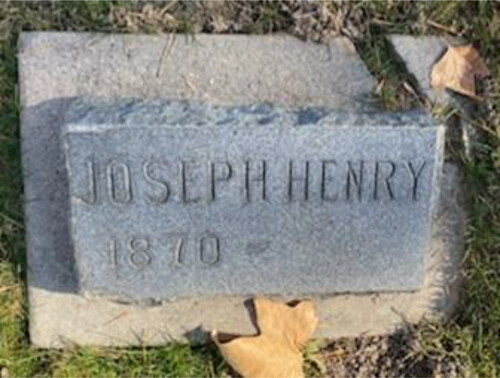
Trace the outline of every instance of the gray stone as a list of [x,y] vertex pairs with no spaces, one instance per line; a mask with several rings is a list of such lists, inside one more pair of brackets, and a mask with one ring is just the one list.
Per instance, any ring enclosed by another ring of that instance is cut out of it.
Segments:
[[316,108],[288,111],[267,105],[224,107],[189,102],[127,101],[106,105],[97,99],[94,105],[77,104],[71,111],[63,135],[70,183],[72,236],[82,292],[108,295],[124,300],[137,300],[229,295],[284,294],[294,295],[417,290],[423,285],[424,259],[429,243],[429,233],[443,155],[443,131],[424,113],[386,114],[333,112]]
[[[200,100],[220,104],[245,104],[267,102],[289,106],[323,106],[339,108],[357,108],[370,106],[372,102],[371,90],[374,85],[373,79],[358,56],[354,47],[347,38],[337,38],[327,45],[306,43],[287,35],[259,36],[241,35],[211,35],[199,34],[195,36],[169,34],[161,36],[141,35],[123,35],[84,33],[24,33],[21,37],[21,57],[24,61],[23,68],[25,74],[30,76],[30,90],[20,93],[26,102],[35,103],[50,98],[89,96],[152,98],[183,98]],[[53,85],[55,76],[59,85]]]
[[441,105],[452,105],[460,109],[461,113],[466,114],[468,117],[461,118],[458,125],[451,126],[453,136],[447,137],[451,140],[456,139],[460,133],[463,146],[457,146],[453,149],[463,149],[468,158],[472,158],[477,147],[477,143],[480,139],[480,134],[469,120],[475,118],[477,110],[477,102],[465,96],[449,90],[435,89],[430,86],[430,76],[433,65],[442,57],[446,50],[448,45],[447,41],[441,37],[428,37],[426,36],[418,37],[399,35],[392,35],[388,38],[402,61],[403,60],[409,72],[415,77],[422,92],[433,103]]
[[[60,139],[65,113],[75,97],[85,96],[120,97],[149,99],[158,97],[198,100],[220,105],[235,105],[271,102],[293,109],[314,106],[354,109],[367,106],[363,99],[369,99],[374,82],[347,39],[337,38],[328,46],[308,44],[286,36],[198,36],[194,42],[182,36],[100,35],[83,33],[23,33],[19,42],[19,67],[22,120],[21,130],[25,187],[30,339],[38,347],[60,347],[70,344],[122,346],[129,345],[157,345],[172,340],[201,341],[205,336],[204,331],[213,329],[244,334],[256,332],[242,303],[249,297],[243,296],[191,298],[139,304],[127,304],[98,296],[80,296],[68,221],[69,204],[68,181]],[[309,298],[314,301],[320,322],[315,336],[339,337],[390,332],[407,321],[416,322],[425,317],[439,317],[450,313],[457,298],[459,278],[459,265],[463,249],[464,214],[461,202],[460,172],[454,165],[444,163],[437,212],[431,223],[431,240],[426,254],[423,287],[416,291],[301,296],[279,295],[273,297],[280,300]],[[296,73],[285,78],[280,72]]]
[[433,103],[437,103],[447,105],[450,101],[450,97],[444,90],[432,88],[430,84],[430,76],[433,65],[443,56],[447,48],[447,44],[445,38],[430,36],[416,37],[408,35],[390,35],[389,40],[396,52],[404,62],[408,70],[415,78],[423,94]]

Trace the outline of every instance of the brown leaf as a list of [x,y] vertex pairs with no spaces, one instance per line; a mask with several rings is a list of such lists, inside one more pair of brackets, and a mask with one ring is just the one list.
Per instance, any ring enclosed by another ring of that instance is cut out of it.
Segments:
[[303,377],[301,350],[316,327],[317,321],[312,303],[308,301],[300,302],[294,306],[272,301],[262,298],[256,298],[254,302],[259,332],[257,336],[242,336],[227,342],[221,342],[216,331],[212,331],[212,338],[219,348],[226,361],[240,374],[245,377],[285,377],[289,378],[296,377]]
[[465,95],[472,97],[477,98],[476,93],[475,82],[476,78],[481,79],[491,75],[485,63],[476,50],[470,45],[456,47],[450,46],[442,58],[433,66],[431,74],[431,86],[434,88],[448,88]]

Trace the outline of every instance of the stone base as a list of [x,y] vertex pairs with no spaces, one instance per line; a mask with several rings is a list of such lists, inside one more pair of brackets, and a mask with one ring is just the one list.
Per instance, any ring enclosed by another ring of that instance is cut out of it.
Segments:
[[[68,344],[119,346],[134,345],[157,345],[173,340],[202,341],[208,331],[215,328],[225,332],[250,334],[255,332],[244,305],[245,297],[187,300],[139,305],[123,304],[100,298],[87,298],[79,295],[67,221],[69,208],[67,177],[59,138],[64,114],[72,99],[83,96],[196,99],[215,104],[230,105],[270,102],[286,107],[321,106],[346,109],[366,108],[373,105],[369,99],[374,82],[348,40],[339,37],[328,46],[305,43],[288,36],[199,35],[194,39],[179,35],[153,36],[109,35],[77,33],[25,33],[21,36],[19,49],[22,113],[22,141],[25,189],[31,341],[37,347],[63,347]],[[438,214],[433,220],[431,245],[427,257],[424,289],[417,292],[321,296],[313,297],[320,321],[316,336],[335,337],[388,333],[406,321],[416,322],[426,316],[441,316],[450,313],[457,296],[463,241],[464,213],[461,206],[460,175],[456,167],[445,163]]]

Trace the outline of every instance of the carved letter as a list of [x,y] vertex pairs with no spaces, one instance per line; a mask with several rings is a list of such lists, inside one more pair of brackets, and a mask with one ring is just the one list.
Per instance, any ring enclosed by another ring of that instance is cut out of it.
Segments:
[[187,167],[187,162],[181,160],[180,165],[180,170],[181,192],[181,197],[183,202],[186,203],[194,203],[199,201],[201,197],[189,198],[187,188],[188,175],[186,171],[188,166]]
[[107,169],[108,183],[108,193],[111,200],[115,203],[120,204],[124,204],[129,203],[132,199],[132,186],[129,166],[124,163],[113,162],[108,165]]
[[155,187],[156,187],[159,193],[157,196],[152,195],[148,195],[148,202],[154,204],[162,204],[167,202],[170,195],[170,191],[168,183],[157,178],[153,177],[155,172],[154,167],[154,163],[150,161],[146,161],[143,165],[143,174],[146,180]]
[[308,201],[309,193],[308,194],[309,186],[309,161],[305,161],[305,171],[303,177],[294,177],[293,162],[291,159],[289,162],[289,172],[288,189],[288,193],[289,201],[293,201],[293,189],[294,185],[292,184],[296,181],[304,184],[304,200]]
[[[216,182],[227,181],[231,178],[232,174],[232,170],[231,165],[227,162],[209,162],[209,171],[210,197],[211,201],[215,201],[216,197]],[[218,175],[216,171],[218,165],[225,168],[223,174]]]
[[266,161],[262,159],[261,166],[261,170],[259,175],[250,179],[250,172],[251,162],[246,160],[245,165],[245,191],[247,203],[251,200],[250,187],[250,182],[261,182],[262,190],[262,199],[265,200],[266,198]]
[[337,200],[338,195],[339,194],[335,193],[331,196],[328,196],[327,190],[327,182],[331,182],[334,181],[332,177],[327,174],[329,164],[330,165],[334,167],[336,166],[336,161],[334,160],[323,160],[322,162],[321,175],[321,200],[326,201],[333,202]]
[[393,200],[395,199],[391,185],[390,180],[394,175],[396,170],[396,164],[391,161],[376,161],[375,163],[374,184],[373,199],[376,200],[378,199],[378,192],[379,178],[380,164],[389,164],[391,168],[390,169],[390,173],[384,178],[387,191],[390,199]]
[[359,169],[358,173],[354,170],[352,162],[348,161],[347,183],[346,184],[346,197],[349,201],[351,198],[351,187],[354,185],[357,189],[357,196],[359,201],[363,200],[362,199],[363,175],[364,167],[364,162],[359,160]]
[[77,197],[86,203],[91,205],[95,204],[97,199],[96,186],[96,176],[94,162],[92,161],[87,161],[87,167],[86,165],[87,171],[88,183],[86,193],[88,194],[84,196],[79,196]]
[[407,165],[408,167],[412,177],[412,197],[415,202],[417,199],[417,195],[418,181],[421,174],[427,162],[423,161],[420,167],[416,173],[415,170],[411,162],[409,161],[408,160]]

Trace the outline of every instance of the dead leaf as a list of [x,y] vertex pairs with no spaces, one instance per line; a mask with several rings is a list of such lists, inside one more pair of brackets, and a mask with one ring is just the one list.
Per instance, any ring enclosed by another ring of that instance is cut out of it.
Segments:
[[442,58],[433,66],[431,74],[431,86],[434,88],[448,88],[470,97],[477,98],[475,83],[476,78],[481,80],[491,74],[485,63],[476,50],[470,45],[456,47],[450,46]]
[[220,342],[217,331],[212,331],[212,338],[219,348],[226,361],[240,374],[245,377],[276,377],[303,377],[302,363],[303,365],[302,349],[317,325],[317,319],[314,313],[313,304],[309,301],[303,301],[293,306],[283,303],[276,302],[257,297],[254,301],[259,332],[257,336],[240,336],[228,342]]

